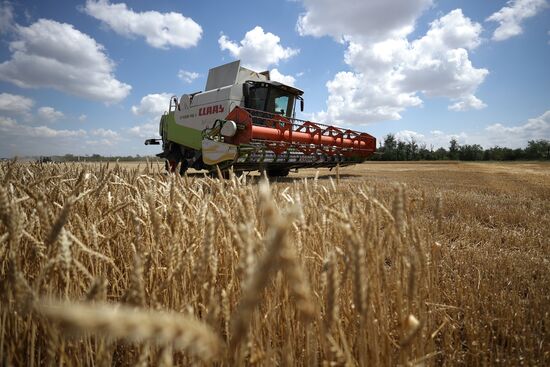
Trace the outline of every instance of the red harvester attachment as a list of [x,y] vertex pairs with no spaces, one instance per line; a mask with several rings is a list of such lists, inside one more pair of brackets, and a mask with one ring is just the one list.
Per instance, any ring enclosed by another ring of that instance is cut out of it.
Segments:
[[[376,148],[376,139],[369,134],[297,119],[289,118],[276,114],[246,108],[236,107],[228,115],[225,119],[234,121],[238,127],[237,133],[231,138],[227,139],[228,143],[237,145],[241,147],[250,145],[256,153],[259,149],[268,155],[274,155],[274,161],[270,159],[269,162],[291,163],[292,168],[298,168],[296,163],[307,163],[299,167],[316,166],[332,167],[338,164],[343,165],[360,163],[373,154]],[[257,162],[256,158],[249,162]],[[263,155],[264,161],[267,156]],[[290,158],[296,156],[294,160]]]

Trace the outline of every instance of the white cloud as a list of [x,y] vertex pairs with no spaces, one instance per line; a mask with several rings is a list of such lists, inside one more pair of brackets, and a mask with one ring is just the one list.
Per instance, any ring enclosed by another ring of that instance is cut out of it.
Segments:
[[[69,153],[77,155],[84,155],[98,153],[104,155],[124,155],[141,154],[150,155],[156,152],[150,148],[145,147],[141,138],[135,138],[133,134],[125,130],[124,134],[108,129],[100,128],[87,131],[83,129],[56,129],[45,126],[32,126],[18,123],[15,119],[0,115],[0,135],[4,141],[0,146],[0,157],[56,155],[63,155]],[[141,134],[148,138],[155,137],[158,132],[152,131],[150,136],[143,130]],[[156,130],[158,130],[158,124],[156,124]]]
[[244,66],[259,72],[267,70],[270,65],[277,65],[280,61],[289,59],[300,51],[289,47],[283,47],[280,43],[280,37],[270,32],[265,33],[262,27],[257,26],[246,33],[244,38],[239,43],[229,40],[223,33],[218,40],[221,51],[227,50],[234,58],[242,60]]
[[86,121],[87,117],[87,115],[85,114],[81,114],[78,118],[79,121],[82,122]]
[[301,35],[310,35],[318,37],[327,35],[339,40],[348,40],[352,38],[356,41],[378,41],[390,38],[400,38],[405,36],[413,30],[415,21],[420,14],[431,5],[432,0],[375,0],[361,1],[351,0],[347,1],[319,0],[303,0],[306,12],[299,17],[297,28]]
[[435,131],[431,131],[429,135],[420,140],[424,144],[428,147],[433,147],[436,149],[441,147],[448,148],[452,139],[456,140],[460,145],[467,144],[473,144],[476,142],[469,142],[473,138],[465,132],[453,133],[445,133],[436,129]]
[[19,124],[13,119],[2,117],[0,117],[0,130],[8,136],[10,135],[14,136],[29,137],[54,138],[83,137],[87,135],[86,131],[81,129],[77,130],[55,129],[45,126],[31,126]]
[[293,76],[289,75],[285,75],[281,73],[276,68],[270,71],[270,79],[287,85],[294,86],[296,81],[296,80]]
[[522,22],[526,19],[534,16],[542,10],[549,6],[546,0],[512,0],[507,2],[507,5],[487,18],[486,21],[498,22],[499,26],[495,30],[493,34],[492,39],[496,41],[502,41],[518,35],[523,32],[522,26]]
[[64,117],[64,114],[61,112],[56,110],[52,107],[47,106],[45,107],[40,107],[38,110],[38,117],[49,122],[53,122],[58,120]]
[[8,93],[0,93],[0,111],[11,113],[17,113],[22,114],[29,113],[35,102],[30,98],[19,95],[16,95]]
[[141,99],[140,104],[136,106],[132,106],[132,112],[136,115],[143,115],[150,116],[149,120],[143,124],[137,125],[127,129],[127,133],[134,138],[153,138],[158,137],[160,115],[166,111],[167,111],[172,94],[166,93],[162,93],[158,94],[151,94],[147,95]]
[[445,97],[454,102],[448,109],[459,111],[482,108],[487,106],[473,94],[488,74],[488,70],[474,67],[467,52],[477,47],[480,43],[481,25],[464,16],[459,8],[432,22],[426,35],[410,42],[406,37],[394,37],[375,42],[359,40],[355,37],[350,37],[345,55],[345,61],[354,71],[340,71],[327,84],[329,95],[327,102],[327,110],[317,114],[318,117],[341,123],[349,123],[358,124],[384,120],[398,120],[406,108],[422,105],[421,96],[432,97]]
[[159,94],[148,94],[142,98],[139,105],[130,107],[134,115],[157,115],[159,116],[168,110],[170,99],[173,94],[167,93],[161,93]]
[[3,1],[0,5],[0,34],[12,31],[14,26],[14,22],[13,7],[11,3],[7,1]]
[[449,110],[456,111],[465,111],[473,109],[479,110],[485,108],[487,105],[482,101],[478,98],[473,95],[469,95],[462,97],[462,99],[452,105],[448,106]]
[[129,129],[128,130],[129,134],[135,137],[142,138],[153,138],[158,137],[159,126],[159,122],[150,122],[143,124],[134,126]]
[[192,19],[175,12],[163,13],[155,11],[135,12],[127,7],[126,3],[111,4],[108,0],[87,0],[84,10],[87,14],[101,21],[117,33],[125,37],[140,36],[144,37],[147,43],[152,47],[165,49],[171,46],[175,47],[188,48],[197,45],[202,35],[202,27]]
[[333,79],[326,83],[329,94],[327,102],[327,110],[316,115],[318,120],[336,122],[340,124],[359,124],[385,120],[396,120],[401,118],[399,113],[406,107],[417,106],[422,103],[420,98],[411,93],[403,93],[395,84],[395,80],[391,80],[394,76],[388,74],[388,80],[376,80],[367,74],[350,72],[338,72]]
[[120,82],[113,75],[114,63],[105,55],[103,46],[87,35],[75,29],[72,25],[45,19],[41,19],[28,27],[16,26],[15,40],[10,43],[9,47],[12,54],[11,59],[0,64],[0,79],[13,83],[18,86],[24,88],[50,87],[67,93],[89,99],[115,103],[125,98],[131,90],[131,86]]
[[0,134],[4,140],[4,144],[0,144],[0,157],[54,155],[63,155],[69,153],[81,155],[96,153],[107,155],[126,155],[138,152],[148,154],[147,150],[142,149],[142,142],[135,141],[134,145],[121,144],[125,139],[118,133],[112,130],[100,128],[88,131],[81,129],[56,129],[45,126],[32,126],[18,123],[14,118],[0,116]]
[[547,139],[550,140],[550,109],[540,116],[529,119],[525,123],[514,126],[506,126],[500,123],[497,123],[486,127],[487,137],[492,144],[514,148],[527,146],[526,145],[529,140]]
[[195,72],[192,72],[184,70],[179,70],[178,74],[178,78],[187,83],[191,83],[200,76],[200,74]]
[[119,134],[113,130],[100,128],[99,129],[95,129],[90,131],[91,135],[100,137],[114,139],[119,137]]
[[[460,144],[473,144],[479,142],[479,136],[473,137],[464,132],[456,133],[446,133],[440,130],[434,130],[429,132],[429,134],[422,134],[422,133],[410,130],[403,130],[395,133],[394,136],[397,140],[404,142],[411,142],[413,139],[420,146],[424,146],[429,149],[437,149],[441,147],[448,149],[451,139],[455,139]],[[381,137],[380,141],[384,141],[384,137]]]
[[417,142],[417,143],[420,142],[424,141],[425,137],[423,134],[414,131],[408,130],[401,130],[403,131],[399,131],[394,135],[397,140],[407,142],[412,142],[413,140]]
[[81,129],[77,130],[57,129],[53,129],[46,126],[42,126],[34,127],[21,125],[22,130],[26,132],[26,134],[31,136],[38,137],[45,137],[49,138],[62,137],[82,137],[86,136],[86,131]]
[[448,148],[451,139],[456,139],[460,145],[471,144],[469,145],[478,144],[484,147],[485,149],[496,146],[512,148],[522,148],[526,147],[529,140],[545,139],[550,140],[550,109],[538,117],[529,119],[525,122],[517,125],[505,125],[501,123],[497,123],[489,125],[476,131],[453,133],[447,133],[440,130],[434,130],[425,135],[421,133],[409,130],[400,131],[394,134],[396,139],[408,142],[412,138],[421,145],[424,144],[435,149],[442,147]]
[[102,148],[107,147],[112,147],[116,145],[117,143],[116,138],[115,140],[111,139],[101,139],[97,140],[86,140],[85,143],[87,146],[94,147],[98,147]]
[[1,116],[0,117],[0,130],[7,131],[7,129],[13,128],[16,127],[17,123],[15,119],[7,117]]

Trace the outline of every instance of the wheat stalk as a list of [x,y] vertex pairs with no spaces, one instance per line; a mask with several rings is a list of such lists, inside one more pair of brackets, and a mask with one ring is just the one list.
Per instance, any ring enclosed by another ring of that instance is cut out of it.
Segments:
[[123,339],[133,342],[151,341],[161,346],[172,346],[176,349],[183,350],[205,361],[209,361],[222,356],[223,344],[213,330],[205,324],[193,318],[180,314],[131,308],[97,303],[92,305],[72,303],[43,302],[37,303],[36,310],[45,317],[59,324],[61,328],[71,333],[92,333],[109,337]]

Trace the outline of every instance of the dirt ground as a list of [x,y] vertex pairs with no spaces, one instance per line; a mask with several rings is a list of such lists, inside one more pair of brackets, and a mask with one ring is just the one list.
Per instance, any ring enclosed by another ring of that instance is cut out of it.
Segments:
[[[506,163],[429,162],[394,162],[388,163],[370,162],[364,164],[341,168],[339,173],[344,180],[366,180],[381,183],[402,183],[427,189],[452,190],[458,189],[472,191],[493,192],[497,194],[514,193],[519,191],[529,196],[534,195],[550,199],[550,162]],[[294,174],[289,177],[315,177],[315,170],[302,170]],[[335,170],[321,169],[318,177],[328,175],[336,176]]]
[[[497,195],[520,193],[529,197],[537,197],[550,201],[550,162],[461,162],[446,161],[442,162],[372,162],[340,168],[339,173],[340,179],[347,181],[356,181],[377,183],[383,186],[389,184],[402,183],[414,188],[432,191],[451,191],[455,190],[464,191],[490,193]],[[313,179],[318,171],[318,179],[322,180],[331,178],[336,179],[337,173],[336,169],[319,168],[321,169],[301,169],[297,172],[291,172],[288,177],[276,179],[279,183],[289,182],[304,178]],[[123,167],[131,169],[136,168],[145,169],[147,162],[128,162],[118,163]],[[164,166],[158,162],[150,162],[151,171],[164,172]],[[188,170],[190,177],[202,176],[204,171]],[[253,177],[259,175],[257,171],[248,174]],[[113,168],[115,163],[110,163]]]

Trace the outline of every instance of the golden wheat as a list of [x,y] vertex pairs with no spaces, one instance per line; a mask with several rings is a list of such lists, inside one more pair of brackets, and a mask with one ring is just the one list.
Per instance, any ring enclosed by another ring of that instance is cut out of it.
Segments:
[[0,167],[0,364],[18,366],[55,365],[296,365],[301,366],[408,365],[550,365],[550,335],[547,322],[550,311],[550,172],[548,165],[376,164],[355,168],[337,167],[335,174],[320,170],[269,183],[265,177],[229,175],[229,180],[196,174],[182,177],[162,174],[162,167],[149,162],[143,167],[103,164],[37,164],[9,161]]
[[182,349],[206,361],[220,357],[222,350],[222,344],[215,332],[203,323],[190,317],[174,313],[147,311],[121,306],[115,306],[104,304],[97,304],[91,305],[72,303],[50,303],[46,302],[37,304],[35,308],[38,313],[55,322],[59,323],[61,327],[71,333],[93,333],[140,342],[151,340],[164,347],[173,347],[177,349]]

